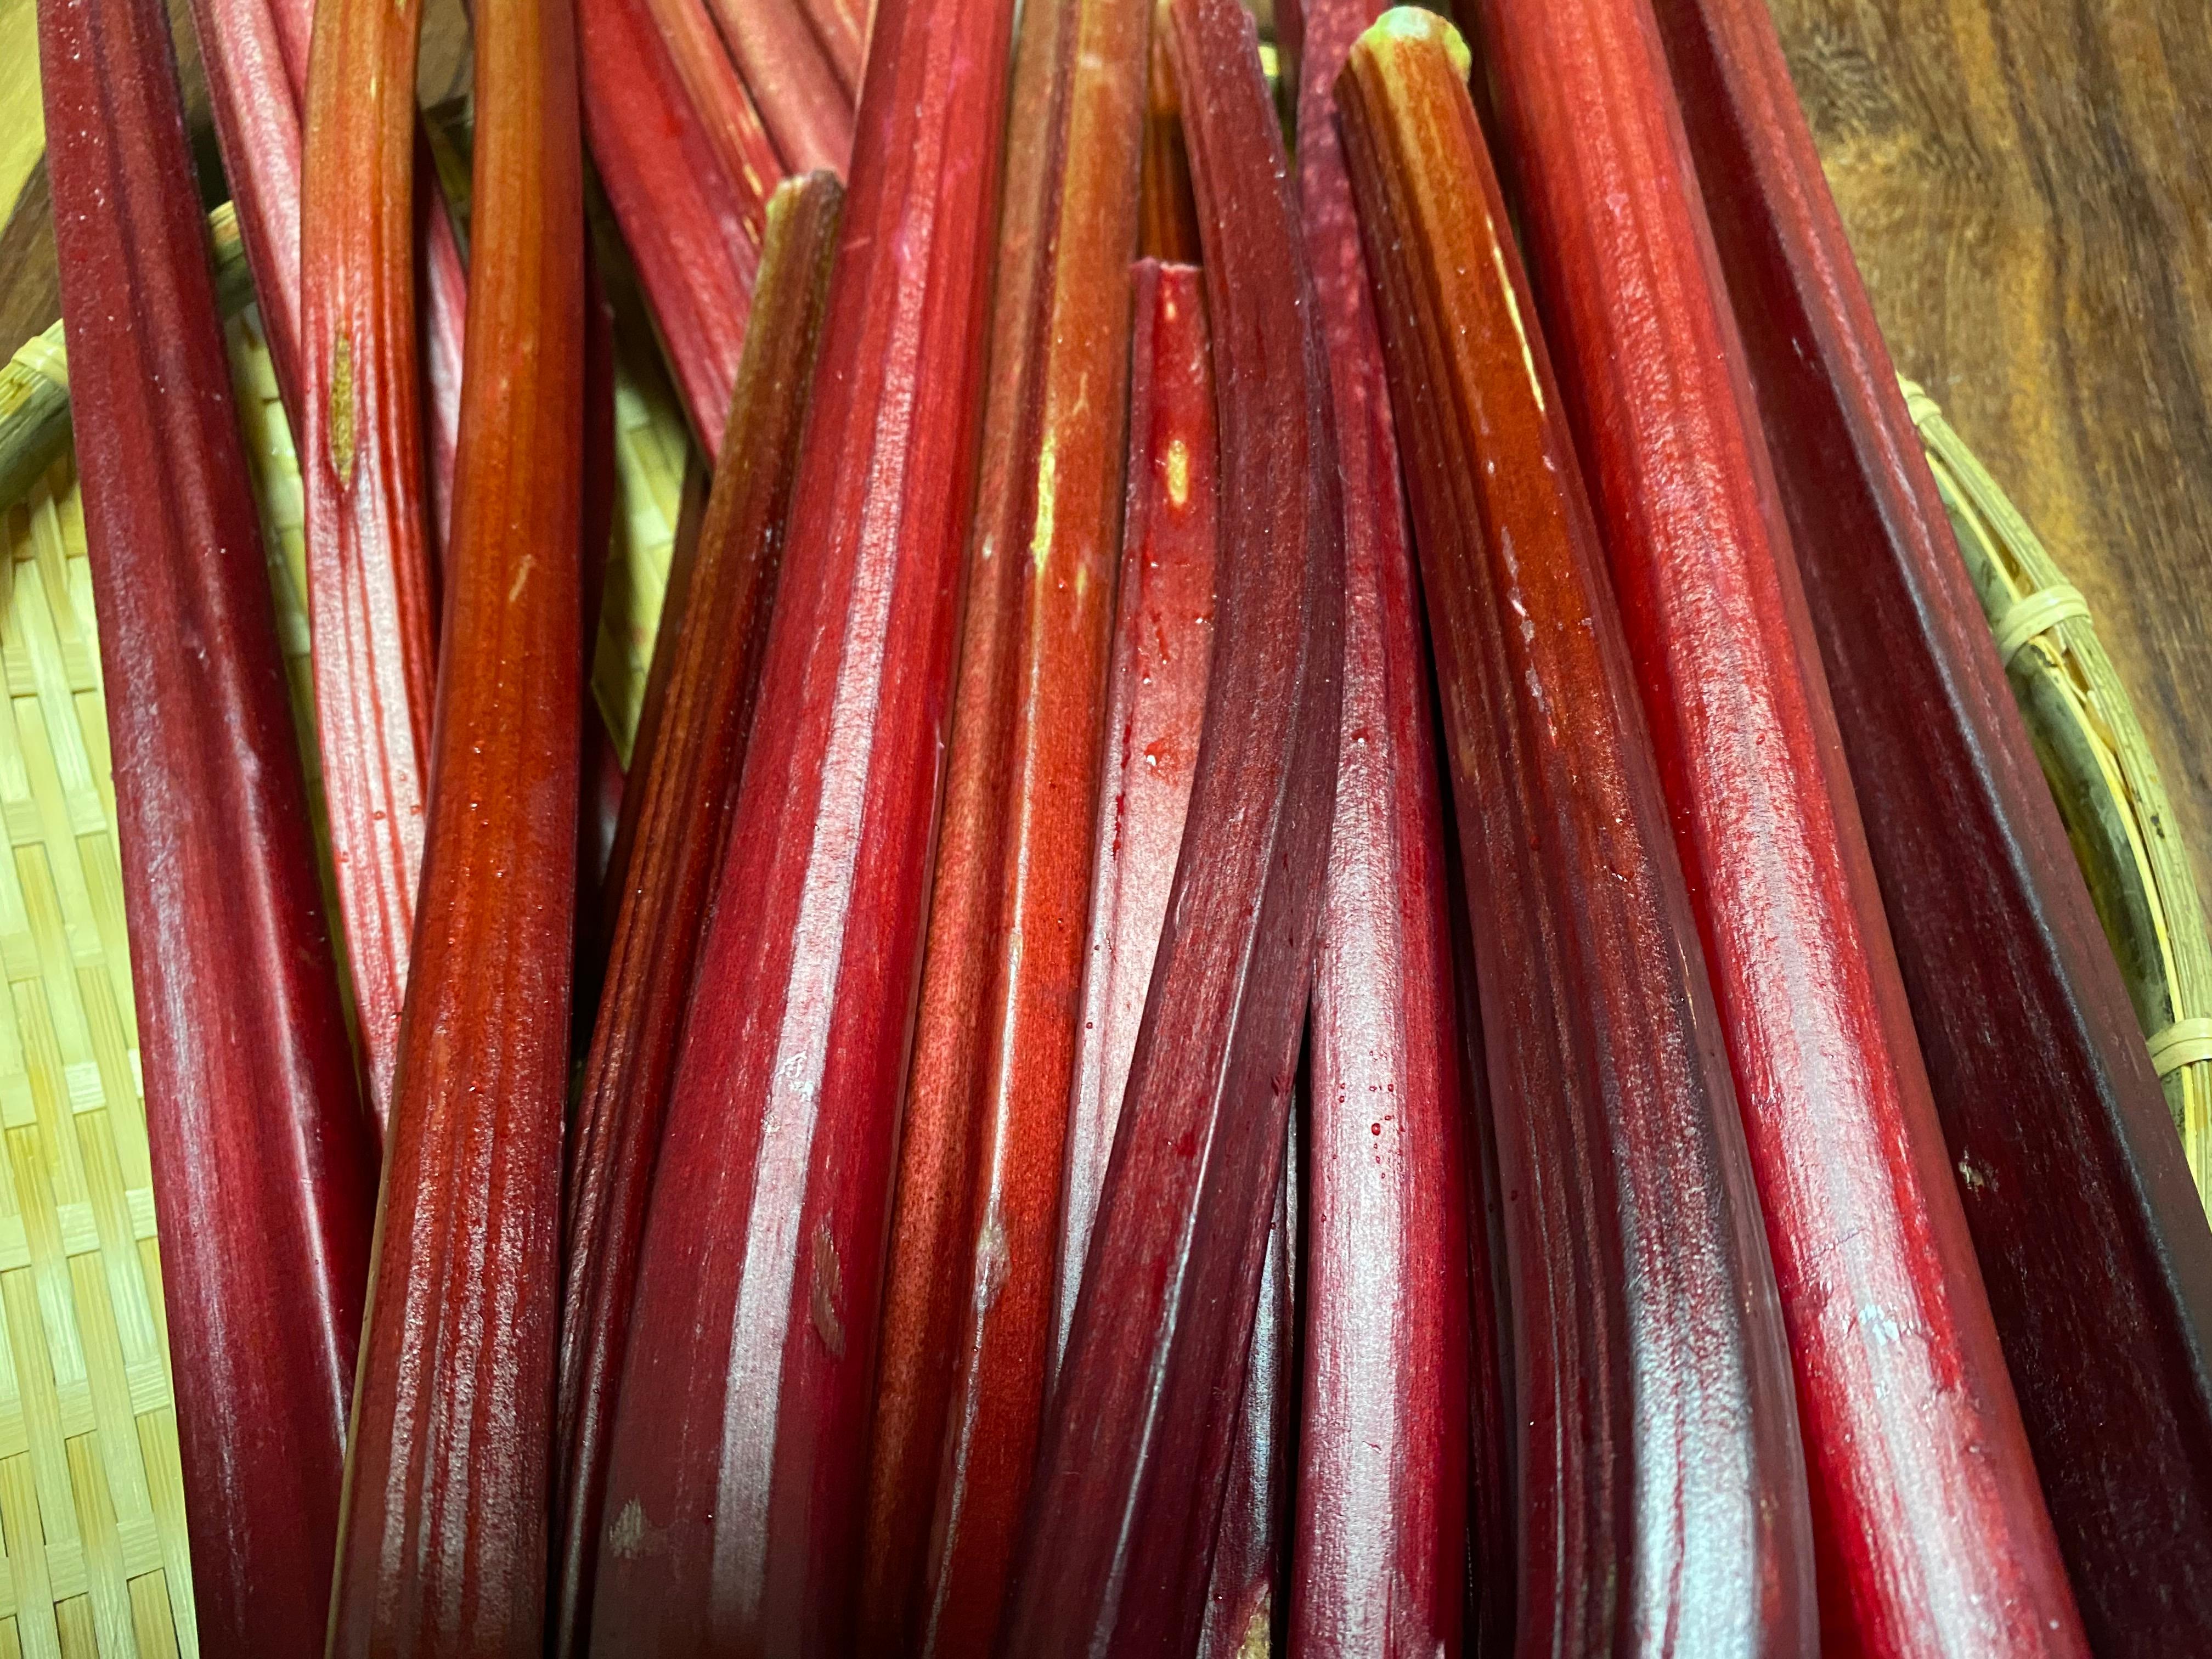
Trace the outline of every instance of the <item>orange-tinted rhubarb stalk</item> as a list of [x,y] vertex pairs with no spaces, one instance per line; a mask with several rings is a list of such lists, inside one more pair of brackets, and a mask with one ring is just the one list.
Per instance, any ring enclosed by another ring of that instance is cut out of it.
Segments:
[[635,267],[693,432],[711,456],[719,450],[735,382],[759,258],[766,197],[777,176],[753,179],[731,173],[716,137],[694,106],[653,17],[649,0],[592,0],[580,8],[578,19],[584,125],[592,161]]
[[1147,106],[1140,190],[1140,249],[1146,256],[1165,261],[1194,263],[1200,256],[1199,234],[1181,116],[1169,54],[1165,0],[1158,0],[1149,53]]
[[1003,0],[890,0],[878,15],[854,166],[755,718],[679,1054],[647,1215],[609,1464],[592,1626],[598,1650],[639,1656],[836,1651],[851,1639],[860,1571],[870,1407],[899,1111],[917,992],[955,641],[960,561],[972,505],[1012,7]]
[[1346,630],[1342,752],[1312,1012],[1310,1158],[1291,1640],[1301,1654],[1436,1656],[1459,1652],[1465,1603],[1469,1413],[1470,1368],[1465,1123],[1427,653],[1387,380],[1332,88],[1352,41],[1383,8],[1374,0],[1304,0],[1297,98],[1301,209],[1328,349],[1346,497]]
[[[1747,354],[1871,848],[1962,1200],[2053,1524],[2095,1652],[2144,1656],[2212,1646],[2212,1245],[2129,1005],[1935,489],[1765,7],[1728,0],[1669,0],[1656,8]],[[1881,1568],[1872,1550],[1853,1565],[1863,1583]]]
[[1824,1639],[1873,1654],[2081,1653],[2081,1638],[1949,1166],[1726,296],[1648,0],[1564,0],[1549,7],[1490,9],[1502,110],[1527,198],[1531,244],[1603,535],[1717,994],[1789,1329],[1819,1556]]
[[565,0],[481,0],[477,9],[471,276],[450,583],[422,894],[397,1068],[331,1619],[331,1655],[542,1655],[546,1603],[559,1212],[577,836],[584,256],[574,15]]
[[1309,987],[1336,768],[1343,520],[1323,349],[1298,234],[1295,198],[1249,17],[1233,0],[1176,0],[1170,33],[1194,162],[1219,412],[1222,509],[1216,649],[1182,853],[1071,1331],[1047,1422],[1002,1653],[1187,1651],[1198,1639],[1282,1159],[1285,1122]]
[[1212,658],[1219,477],[1213,382],[1200,270],[1145,260],[1135,267],[1126,511],[1092,850],[1094,863],[1065,1167],[1054,1354],[1055,1375],[1065,1353],[1091,1236],[1167,909],[1192,787]]
[[957,1655],[988,1647],[1003,1604],[1049,1375],[1058,1224],[1091,860],[1089,836],[1105,705],[1123,486],[1130,306],[1151,0],[1041,0],[1024,17],[1009,175],[1024,260],[995,289],[994,344],[1032,361],[993,362],[942,829],[890,1259],[870,1504],[870,1624],[893,1648]]
[[436,623],[426,497],[416,297],[416,64],[421,9],[387,0],[332,0],[319,8],[308,86],[302,240],[301,457],[318,733],[334,872],[372,1104],[381,1126],[387,1115],[422,861]]
[[153,0],[57,0],[39,9],[41,75],[79,476],[98,607],[121,859],[192,1572],[169,1579],[170,1609],[206,1652],[306,1656],[319,1652],[374,1194],[374,1149],[344,1025],[253,501],[248,485],[165,13]]
[[773,195],[752,332],[679,617],[672,617],[666,680],[650,747],[637,753],[632,775],[630,846],[611,939],[606,979],[583,1076],[568,1181],[556,1441],[559,1494],[554,1653],[580,1652],[603,1528],[599,1500],[653,1160],[658,1148],[694,963],[754,705],[842,191],[831,174],[788,180]]
[[1440,679],[1468,890],[1512,1279],[1520,1516],[1517,1653],[1813,1653],[1817,1646],[1812,1539],[1785,1334],[1715,1004],[1591,511],[1465,82],[1465,49],[1432,13],[1390,11],[1355,45],[1336,92],[1377,301]]
[[855,89],[842,80],[801,9],[800,0],[708,0],[739,76],[752,97],[785,167],[794,173],[827,168],[843,174],[851,159],[855,133]]

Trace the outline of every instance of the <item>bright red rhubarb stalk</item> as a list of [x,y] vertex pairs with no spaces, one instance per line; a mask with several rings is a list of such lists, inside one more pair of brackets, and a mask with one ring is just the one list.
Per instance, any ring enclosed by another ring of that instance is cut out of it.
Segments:
[[704,0],[647,0],[647,6],[690,104],[690,109],[726,174],[748,201],[764,204],[784,170],[756,105],[738,75]]
[[718,452],[732,394],[759,258],[766,197],[775,179],[754,182],[730,173],[714,137],[694,106],[655,22],[649,0],[588,0],[578,18],[584,125],[593,163],[634,262],[693,431],[710,455]]
[[1219,480],[1214,389],[1200,270],[1146,260],[1135,266],[1127,494],[1108,702],[1092,843],[1094,864],[1065,1168],[1054,1359],[1056,1375],[1066,1347],[1090,1240],[1166,913],[1191,792],[1212,659]]
[[1291,1640],[1302,1654],[1435,1656],[1459,1651],[1464,1613],[1468,1519],[1470,1353],[1465,1125],[1426,647],[1384,365],[1332,91],[1353,40],[1382,9],[1375,0],[1305,0],[1297,94],[1301,205],[1328,351],[1346,496],[1346,630],[1342,752],[1312,1011],[1310,1165]]
[[[1035,125],[1010,129],[1013,203],[1036,255],[996,288],[994,343],[1032,355],[1032,367],[994,363],[947,787],[886,1297],[883,1376],[909,1386],[879,1391],[871,1508],[871,1559],[888,1569],[871,1594],[905,1606],[889,1616],[920,1650],[959,1655],[988,1647],[1003,1604],[1050,1370],[1055,1256],[1091,858],[1088,836],[1105,703],[1123,484],[1130,310],[1150,0],[1042,0],[1024,21],[1018,106]],[[1047,76],[1053,94],[1036,99],[1028,82]]]
[[781,550],[842,191],[830,174],[787,181],[774,196],[751,337],[680,617],[672,617],[665,687],[650,745],[637,753],[630,788],[631,847],[613,930],[606,980],[586,1064],[568,1180],[556,1437],[557,1465],[556,1655],[580,1652],[603,1528],[604,1459],[626,1337],[646,1201],[714,874],[745,747]]
[[1513,1283],[1520,1517],[1517,1652],[1812,1653],[1816,1648],[1813,1546],[1783,1321],[1715,1005],[1590,508],[1464,79],[1465,51],[1432,13],[1390,11],[1355,45],[1336,91],[1371,265],[1437,659],[1470,898]]
[[471,279],[450,586],[422,889],[394,1086],[370,1305],[356,1394],[331,1626],[331,1655],[539,1655],[544,1651],[562,1122],[566,1092],[578,788],[584,250],[574,17],[565,0],[482,0],[477,8]]
[[319,8],[308,88],[302,239],[301,465],[304,493],[308,598],[313,630],[317,725],[333,866],[371,1099],[380,1125],[388,1109],[421,869],[429,730],[435,679],[435,623],[416,328],[415,76],[420,7],[383,0],[332,0]]
[[1176,0],[1170,32],[1194,161],[1219,410],[1222,516],[1215,659],[1181,858],[1065,1359],[1049,1411],[1002,1652],[1186,1650],[1197,1639],[1282,1157],[1285,1121],[1310,981],[1336,765],[1343,522],[1322,344],[1297,232],[1295,199],[1249,18],[1232,0]]
[[42,85],[79,472],[99,611],[122,863],[193,1576],[170,1593],[206,1652],[302,1656],[319,1651],[375,1188],[374,1139],[360,1100],[322,907],[305,795],[165,15],[151,0],[54,0],[39,10]]
[[1820,1566],[1825,1638],[1873,1653],[2081,1652],[2081,1638],[1945,1152],[1735,332],[1647,0],[1565,0],[1546,8],[1492,6],[1495,64],[1569,394],[1714,982],[1790,1336]]
[[852,183],[756,717],[718,880],[726,896],[708,921],[653,1185],[609,1467],[592,1628],[602,1650],[639,1656],[834,1651],[850,1638],[860,1565],[870,1403],[898,1119],[918,980],[953,652],[960,557],[971,507],[1012,6],[963,0],[893,0],[879,13]]
[[784,165],[793,173],[827,168],[843,174],[852,158],[855,131],[855,89],[841,80],[801,9],[801,0],[708,0],[740,78],[750,93]]
[[2212,1646],[2212,1580],[2193,1565],[2212,1556],[2212,1247],[2123,989],[1956,550],[1765,8],[1724,0],[1668,0],[1656,8],[1743,340],[1869,842],[1965,1210],[2053,1523],[2095,1651],[2139,1656]]

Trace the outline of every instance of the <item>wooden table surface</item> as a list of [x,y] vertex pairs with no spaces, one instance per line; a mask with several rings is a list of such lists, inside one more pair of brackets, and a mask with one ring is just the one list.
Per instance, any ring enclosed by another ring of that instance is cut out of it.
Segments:
[[[1770,0],[1829,175],[1899,368],[1923,383],[2042,534],[2085,595],[2149,735],[2209,898],[2212,896],[2212,773],[2198,736],[2212,708],[2212,32],[2203,0]],[[35,72],[32,0],[0,0],[0,200],[15,204],[0,237],[0,357],[58,315],[40,146],[21,118]],[[424,86],[442,93],[459,82],[459,0],[432,0],[426,24]],[[179,46],[210,178],[216,175],[189,28]]]

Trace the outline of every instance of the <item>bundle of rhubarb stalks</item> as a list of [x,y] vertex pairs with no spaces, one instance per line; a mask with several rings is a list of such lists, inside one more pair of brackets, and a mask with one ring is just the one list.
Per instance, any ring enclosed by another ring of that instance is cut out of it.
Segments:
[[[309,815],[164,9],[156,0],[38,0],[76,450],[99,615],[200,1652],[225,1655],[694,1655],[2180,1654],[2212,1647],[2212,1239],[2123,982],[2014,707],[1826,186],[1763,0],[1462,0],[1461,22],[1368,0],[1278,0],[1267,38],[1234,0],[477,1],[465,164],[414,102],[421,8],[404,0],[192,0],[228,188],[301,469],[323,817]],[[612,289],[641,295],[712,481],[678,548],[625,776],[585,690],[611,516]]]

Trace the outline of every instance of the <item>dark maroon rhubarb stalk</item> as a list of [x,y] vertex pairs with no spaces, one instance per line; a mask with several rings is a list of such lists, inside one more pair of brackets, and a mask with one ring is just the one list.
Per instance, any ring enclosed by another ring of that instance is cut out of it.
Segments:
[[87,537],[98,602],[122,867],[193,1577],[201,1651],[304,1656],[319,1651],[376,1178],[374,1141],[358,1090],[322,908],[308,811],[220,326],[165,11],[151,0],[51,0],[38,15],[44,110]]
[[1668,0],[1656,8],[1759,400],[1878,876],[1960,1194],[2052,1520],[2094,1651],[2133,1656],[2212,1648],[2212,1246],[2124,994],[1955,548],[1765,9],[1727,0]]
[[1467,1575],[1470,1351],[1464,1103],[1443,860],[1440,781],[1431,732],[1429,665],[1384,363],[1331,90],[1353,41],[1382,9],[1377,0],[1304,0],[1297,98],[1301,207],[1330,369],[1346,500],[1346,630],[1341,755],[1312,1010],[1310,1163],[1296,1540],[1289,1626],[1297,1651],[1316,1655],[1454,1655],[1461,1650]]
[[1501,110],[1527,198],[1531,243],[1584,458],[1714,983],[1791,1341],[1820,1565],[1825,1638],[1875,1654],[2079,1653],[2082,1641],[1944,1148],[1744,366],[1647,0],[1560,0],[1547,7],[1489,9]]
[[1343,522],[1323,349],[1297,233],[1295,200],[1249,15],[1232,0],[1176,0],[1170,37],[1194,162],[1217,379],[1222,463],[1218,634],[1183,846],[1066,1352],[1048,1418],[1002,1653],[1186,1650],[1197,1639],[1283,1149],[1285,1123],[1309,986],[1336,767]]
[[693,431],[711,456],[718,451],[733,390],[757,266],[768,179],[757,192],[724,167],[714,140],[694,108],[646,0],[589,0],[578,12],[584,124],[593,163],[633,260]]
[[1149,51],[1147,104],[1140,191],[1140,249],[1146,257],[1173,262],[1196,263],[1200,250],[1186,144],[1167,42],[1166,0],[1158,0]]
[[309,81],[301,230],[301,441],[308,599],[313,631],[316,720],[334,873],[371,1102],[380,1126],[386,1121],[421,871],[429,732],[435,681],[435,599],[429,544],[416,319],[415,76],[420,9],[381,0],[331,0],[319,8]]
[[[1092,858],[1088,837],[1104,719],[1124,477],[1131,299],[1151,0],[1040,0],[1024,21],[1016,108],[1032,123],[1008,129],[1018,233],[1039,255],[996,285],[994,342],[1034,357],[1028,371],[994,362],[950,755],[944,836],[939,855],[888,1274],[870,1505],[870,1601],[887,1600],[893,1646],[952,1656],[988,1650],[1005,1601],[1049,1376],[1059,1216]],[[1049,78],[1054,95],[1031,100],[1030,79]]]
[[784,166],[793,173],[827,167],[843,175],[852,158],[855,131],[855,91],[841,80],[797,0],[708,0],[740,78],[751,96]]
[[851,1639],[860,1575],[870,1406],[898,1118],[918,982],[955,641],[961,556],[972,505],[1012,7],[1008,0],[889,0],[878,15],[839,259],[834,276],[757,713],[682,1042],[641,1254],[629,1347],[611,1446],[592,1628],[600,1651],[637,1656],[837,1652]]
[[1212,1548],[1206,1609],[1195,1659],[1249,1659],[1272,1652],[1286,1601],[1291,1485],[1291,1442],[1299,1386],[1293,1359],[1298,1321],[1299,1183],[1298,1109],[1294,1107],[1267,1245],[1223,1504]]
[[1053,1366],[1056,1374],[1066,1346],[1091,1236],[1166,913],[1192,787],[1212,657],[1219,480],[1214,389],[1200,270],[1146,260],[1135,266],[1127,500],[1093,848],[1094,869],[1067,1139]]
[[1814,1553],[1785,1334],[1717,1016],[1592,514],[1465,82],[1466,53],[1442,20],[1409,9],[1389,12],[1356,44],[1336,90],[1377,301],[1437,661],[1467,872],[1513,1286],[1519,1449],[1519,1653],[1811,1653],[1816,1649]]
[[574,15],[565,0],[479,0],[477,9],[471,292],[450,583],[423,880],[395,1082],[368,1314],[353,1414],[328,1652],[335,1659],[380,1655],[539,1656],[544,1650],[562,1122],[566,1093],[578,789],[584,241]]
[[680,620],[672,619],[665,690],[650,749],[636,755],[631,857],[615,920],[605,984],[584,1072],[568,1183],[556,1447],[558,1490],[554,1654],[581,1652],[603,1525],[599,1501],[652,1164],[659,1138],[699,936],[745,744],[781,549],[842,191],[831,175],[787,180],[772,197],[756,313],[761,324],[748,347]]

